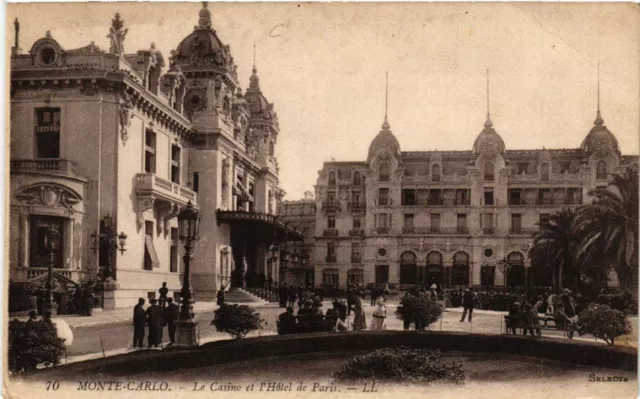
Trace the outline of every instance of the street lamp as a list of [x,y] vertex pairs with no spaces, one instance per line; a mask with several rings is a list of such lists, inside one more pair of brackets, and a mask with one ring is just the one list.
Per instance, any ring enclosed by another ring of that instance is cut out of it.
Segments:
[[51,288],[52,288],[53,267],[55,260],[55,256],[58,249],[60,234],[52,225],[47,231],[45,238],[46,242],[46,246],[50,254],[50,260],[48,270],[47,280],[46,285],[46,295],[45,300],[43,304],[43,311],[47,311],[51,312],[52,308]]
[[107,253],[107,269],[104,274],[105,278],[112,277],[115,281],[116,277],[112,255],[112,251],[119,250],[122,256],[126,250],[125,248],[126,244],[127,236],[122,230],[118,235],[111,216],[107,216],[102,221],[100,228],[100,233],[96,232],[92,233],[91,237],[92,245],[92,250],[97,251],[101,249],[101,244],[104,239]]
[[190,284],[190,261],[193,259],[192,254],[194,244],[199,238],[199,231],[201,216],[189,200],[186,207],[182,209],[178,215],[179,238],[183,242],[185,253],[183,257],[184,267],[183,286],[181,291],[182,303],[179,315],[179,319],[176,323],[177,330],[177,346],[190,347],[197,346],[196,333],[196,328],[198,323],[194,320]]
[[503,275],[504,281],[504,292],[506,292],[507,288],[507,275],[511,267],[511,266],[508,261],[504,258],[500,260],[497,263],[499,269]]

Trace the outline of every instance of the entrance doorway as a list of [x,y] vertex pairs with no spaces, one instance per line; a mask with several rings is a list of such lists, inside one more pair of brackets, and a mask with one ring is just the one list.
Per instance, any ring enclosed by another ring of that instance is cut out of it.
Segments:
[[389,279],[389,265],[376,265],[375,268],[375,283],[378,284],[384,284],[388,283]]

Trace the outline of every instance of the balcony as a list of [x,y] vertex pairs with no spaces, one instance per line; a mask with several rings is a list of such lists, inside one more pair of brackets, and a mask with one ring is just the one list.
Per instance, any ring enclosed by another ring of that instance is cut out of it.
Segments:
[[484,227],[483,230],[483,234],[487,235],[491,235],[495,234],[495,228],[493,227]]
[[362,202],[349,202],[347,205],[347,209],[350,211],[365,211],[366,209],[366,203]]
[[415,228],[413,227],[403,227],[402,231],[404,235],[405,234],[415,234]]
[[340,212],[341,210],[341,205],[339,201],[338,201],[332,200],[334,201],[324,201],[322,204],[322,210],[325,212]]
[[177,205],[186,205],[190,200],[193,205],[197,207],[197,194],[188,188],[161,178],[154,174],[150,173],[140,173],[136,175],[136,185],[135,189],[138,196],[147,197],[164,200]]
[[71,161],[63,159],[15,159],[11,161],[10,168],[11,172],[42,172],[66,175],[75,175],[74,168],[74,163]]
[[469,231],[468,227],[464,226],[457,226],[456,229],[456,233],[461,234],[468,234],[469,232]]
[[508,231],[510,235],[517,235],[530,236],[539,231],[537,228],[512,228]]
[[330,254],[325,257],[325,262],[328,263],[336,263],[337,261],[337,256],[334,254]]
[[[53,272],[68,279],[75,281],[79,281],[80,277],[80,273],[83,271],[78,270],[74,270],[57,268],[53,268]],[[48,267],[29,267],[28,269],[27,276],[29,280],[48,273]]]
[[339,233],[337,229],[333,228],[328,228],[330,229],[325,229],[323,232],[323,236],[326,237],[338,237]]
[[363,229],[355,228],[350,230],[349,231],[349,236],[352,237],[360,237],[364,236],[364,231]]
[[390,227],[377,227],[375,230],[376,233],[379,234],[389,234],[390,229],[388,228]]
[[351,257],[351,263],[354,264],[361,264],[362,262],[362,256],[358,254],[359,255],[352,254]]
[[376,205],[383,206],[388,206],[392,205],[392,200],[389,198],[378,198],[376,201]]

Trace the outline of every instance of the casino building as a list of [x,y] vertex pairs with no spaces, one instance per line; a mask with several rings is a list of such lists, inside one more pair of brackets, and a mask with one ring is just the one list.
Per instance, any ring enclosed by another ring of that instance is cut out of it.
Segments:
[[[385,116],[381,129],[371,143],[365,160],[348,162],[326,162],[320,171],[315,190],[315,233],[311,262],[314,272],[314,284],[344,287],[350,283],[379,283],[402,289],[414,284],[435,284],[439,287],[520,287],[528,285],[550,285],[551,276],[534,276],[527,255],[538,223],[563,207],[577,207],[586,202],[590,190],[607,184],[607,174],[622,172],[629,164],[638,164],[638,156],[622,156],[616,137],[608,130],[598,108],[594,125],[577,148],[525,150],[508,149],[488,114],[483,127],[468,151],[421,151],[403,152]],[[283,204],[292,210],[282,209],[282,213],[287,215],[300,206],[295,201]]]
[[[48,32],[25,52],[20,49],[18,20],[15,24],[15,43],[11,54],[10,177],[10,278],[16,282],[41,282],[53,264],[55,289],[63,291],[77,283],[98,280],[103,308],[130,307],[140,297],[156,291],[166,281],[170,291],[180,291],[183,245],[179,242],[176,215],[190,201],[201,213],[200,239],[196,244],[191,269],[191,284],[196,300],[214,300],[217,289],[233,286],[240,288],[246,285],[245,274],[279,277],[276,263],[268,262],[270,245],[300,236],[275,217],[284,193],[278,180],[278,164],[274,154],[280,127],[275,109],[261,90],[255,65],[246,92],[242,90],[230,47],[224,44],[212,27],[212,14],[205,4],[198,14],[198,24],[166,59],[151,42],[148,48],[125,52],[125,23],[117,13],[108,32],[111,43],[108,52],[91,43],[82,48],[68,49]],[[59,234],[56,248],[49,246],[48,233],[53,229]]]

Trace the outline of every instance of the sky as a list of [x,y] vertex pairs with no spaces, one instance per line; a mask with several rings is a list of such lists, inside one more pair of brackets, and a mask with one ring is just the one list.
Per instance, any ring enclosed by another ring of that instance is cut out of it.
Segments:
[[[312,190],[324,161],[364,161],[370,143],[379,131],[385,114],[385,71],[389,72],[388,113],[391,127],[403,151],[438,150],[470,150],[485,121],[487,109],[487,72],[489,68],[490,110],[494,126],[505,142],[507,149],[578,148],[596,117],[598,66],[600,70],[600,103],[605,124],[617,137],[623,154],[639,154],[640,127],[640,15],[638,5],[606,3],[359,3],[209,3],[214,28],[223,43],[230,45],[243,89],[247,88],[253,62],[253,43],[261,89],[278,113],[281,130],[276,147],[282,185],[288,201],[302,198],[304,191]],[[129,31],[124,46],[128,54],[155,44],[166,58],[197,25],[201,3],[49,3],[41,4],[8,4],[8,21],[20,18],[20,46],[25,52],[48,30],[64,49],[83,47],[92,41],[106,51],[109,47],[107,36],[113,15],[118,11]],[[9,24],[7,39],[13,46],[13,24]]]

